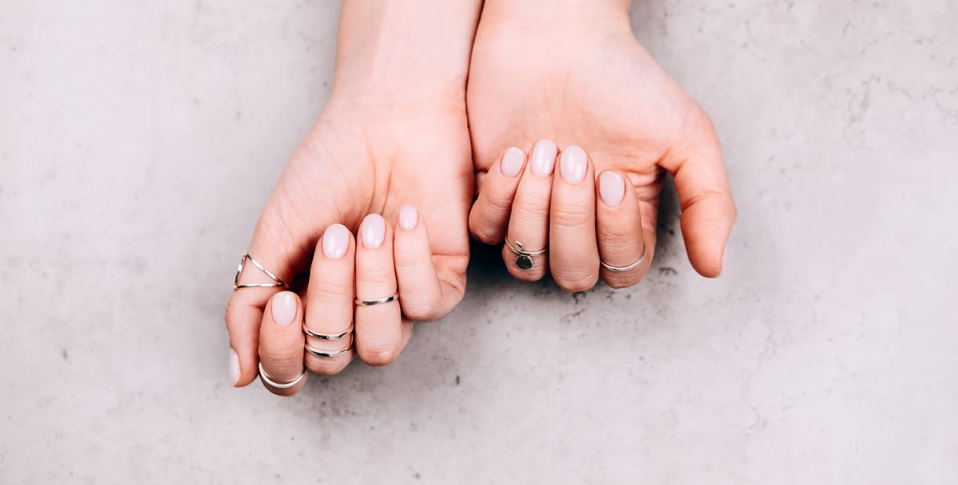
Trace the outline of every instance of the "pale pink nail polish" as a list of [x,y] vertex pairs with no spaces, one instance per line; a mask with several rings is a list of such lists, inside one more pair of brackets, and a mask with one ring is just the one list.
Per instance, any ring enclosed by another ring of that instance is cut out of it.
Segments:
[[625,189],[624,179],[617,173],[608,171],[602,173],[599,178],[599,190],[602,201],[608,206],[613,208],[618,206],[623,200]]
[[240,364],[238,354],[231,347],[230,351],[229,366],[229,375],[230,381],[233,386],[236,386],[239,381],[241,374]]
[[385,236],[385,222],[382,216],[375,214],[369,214],[364,219],[361,225],[360,232],[364,247],[372,249],[378,248],[383,244]]
[[563,150],[560,159],[560,172],[564,180],[570,183],[575,184],[581,182],[585,175],[587,167],[586,155],[583,149],[574,145],[568,147]]
[[549,140],[542,140],[537,143],[534,148],[531,163],[532,172],[541,177],[545,177],[549,176],[553,173],[555,160],[557,153],[557,147],[555,143]]
[[404,205],[399,212],[399,224],[401,228],[408,231],[413,229],[416,227],[418,220],[418,214],[416,209],[410,205]]
[[517,177],[522,168],[525,156],[524,152],[520,149],[516,147],[510,147],[504,154],[500,166],[500,172],[504,175],[511,178]]
[[347,228],[340,224],[335,224],[328,227],[324,233],[322,239],[322,247],[324,255],[330,259],[339,259],[343,257],[348,250],[349,242],[349,232]]
[[272,299],[271,306],[273,319],[276,324],[282,327],[286,327],[293,323],[297,313],[297,307],[294,295],[289,290],[275,294]]

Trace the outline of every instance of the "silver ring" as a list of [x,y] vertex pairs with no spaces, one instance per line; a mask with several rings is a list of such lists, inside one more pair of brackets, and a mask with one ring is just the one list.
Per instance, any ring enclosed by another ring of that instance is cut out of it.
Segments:
[[304,345],[304,349],[311,354],[317,357],[324,358],[329,358],[338,356],[352,349],[352,343],[347,347],[338,350],[334,350],[330,351],[321,350],[308,343]]
[[290,382],[282,383],[272,380],[263,369],[262,363],[261,361],[258,365],[260,379],[271,387],[278,389],[287,389],[296,385],[306,376],[307,372],[305,369],[300,375]]
[[512,253],[516,254],[515,265],[521,270],[530,270],[534,265],[533,257],[544,254],[548,251],[548,247],[534,251],[528,251],[523,248],[522,243],[518,241],[511,242],[507,239],[504,241]]
[[[271,287],[288,288],[288,285],[251,256],[249,253],[243,255],[242,259],[237,268],[234,278],[234,290],[245,288],[260,288]],[[239,279],[247,261],[251,262],[254,266],[274,281],[271,283],[254,283],[240,284]]]
[[307,336],[322,340],[338,340],[349,335],[353,332],[354,328],[354,324],[351,323],[349,327],[341,333],[335,334],[323,334],[314,332],[307,327],[305,322],[302,327],[304,332]]
[[371,306],[389,303],[393,301],[398,300],[399,296],[397,293],[390,296],[383,298],[371,300],[366,300],[357,298],[353,300],[356,306]]
[[643,249],[642,254],[637,260],[630,264],[625,266],[614,266],[600,260],[601,265],[606,269],[612,272],[626,272],[636,268],[643,263],[646,257],[646,247],[643,243]]

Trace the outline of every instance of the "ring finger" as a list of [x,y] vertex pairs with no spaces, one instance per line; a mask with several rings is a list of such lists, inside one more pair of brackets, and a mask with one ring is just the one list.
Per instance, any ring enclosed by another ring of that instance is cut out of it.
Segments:
[[363,221],[360,227],[360,242],[356,256],[356,298],[355,302],[356,350],[359,357],[369,365],[384,365],[394,361],[408,339],[411,325],[402,321],[400,305],[397,299],[397,282],[393,254],[393,237],[391,228],[379,214],[369,214]]

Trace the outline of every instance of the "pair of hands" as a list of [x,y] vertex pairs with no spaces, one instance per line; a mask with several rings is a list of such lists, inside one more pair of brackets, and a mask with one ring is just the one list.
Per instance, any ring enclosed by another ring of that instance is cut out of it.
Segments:
[[[449,47],[452,67],[435,76],[442,84],[432,84],[425,70],[408,77],[392,76],[379,55],[369,55],[343,34],[351,15],[369,20],[370,11],[344,5],[336,82],[326,108],[287,166],[257,222],[249,253],[284,282],[293,282],[293,291],[248,287],[232,293],[226,316],[231,348],[230,374],[233,385],[244,386],[256,379],[259,363],[270,382],[293,385],[266,385],[274,393],[290,396],[302,388],[304,369],[323,375],[339,373],[356,356],[372,366],[393,362],[409,339],[412,321],[440,319],[460,301],[464,294],[469,230],[484,243],[519,242],[528,250],[550,248],[527,270],[516,267],[516,255],[505,245],[502,253],[509,271],[521,280],[537,280],[550,270],[559,286],[576,292],[593,286],[600,277],[615,288],[641,281],[654,255],[657,205],[664,170],[674,175],[682,210],[682,229],[691,263],[702,276],[718,276],[735,212],[716,136],[707,116],[632,37],[625,8],[596,9],[586,23],[579,14],[543,21],[513,3],[487,1],[475,35]],[[264,282],[264,274],[248,263],[240,275],[240,282]],[[356,306],[355,299],[376,300],[399,293],[400,299],[379,305]],[[643,263],[628,271],[612,272],[600,264],[626,266],[644,256]],[[473,205],[474,173],[478,179],[478,197]],[[308,284],[295,284],[308,267]]]

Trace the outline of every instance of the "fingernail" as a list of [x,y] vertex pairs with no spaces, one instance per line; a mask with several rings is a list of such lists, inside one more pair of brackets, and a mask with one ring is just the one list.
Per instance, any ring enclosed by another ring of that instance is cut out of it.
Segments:
[[361,237],[364,247],[372,249],[380,247],[384,241],[385,233],[385,222],[382,216],[378,214],[369,214],[364,219],[361,225]]
[[601,174],[599,180],[599,190],[602,201],[608,206],[613,208],[618,206],[623,200],[625,189],[624,179],[617,173],[608,171]]
[[343,257],[348,249],[349,241],[349,232],[347,228],[340,224],[335,224],[328,227],[324,233],[322,239],[322,246],[324,255],[328,258],[333,259],[339,259]]
[[581,182],[585,175],[587,166],[586,155],[583,149],[574,145],[563,150],[560,159],[560,172],[563,178],[568,182],[574,184]]
[[512,178],[516,177],[521,171],[524,159],[524,152],[520,149],[516,147],[511,147],[505,152],[501,161],[500,168],[501,173],[506,176]]
[[241,372],[238,354],[231,347],[230,351],[229,366],[229,375],[230,381],[233,386],[236,386],[239,381]]
[[532,162],[532,171],[537,175],[541,177],[546,177],[551,175],[554,169],[554,164],[557,153],[557,147],[555,143],[549,140],[542,140],[537,143],[533,151]]
[[408,231],[413,229],[416,227],[418,219],[418,214],[416,209],[410,205],[404,205],[399,212],[399,224],[401,228]]
[[296,303],[293,294],[287,290],[276,294],[273,298],[271,306],[273,319],[276,324],[283,327],[289,326],[295,318],[297,311]]

